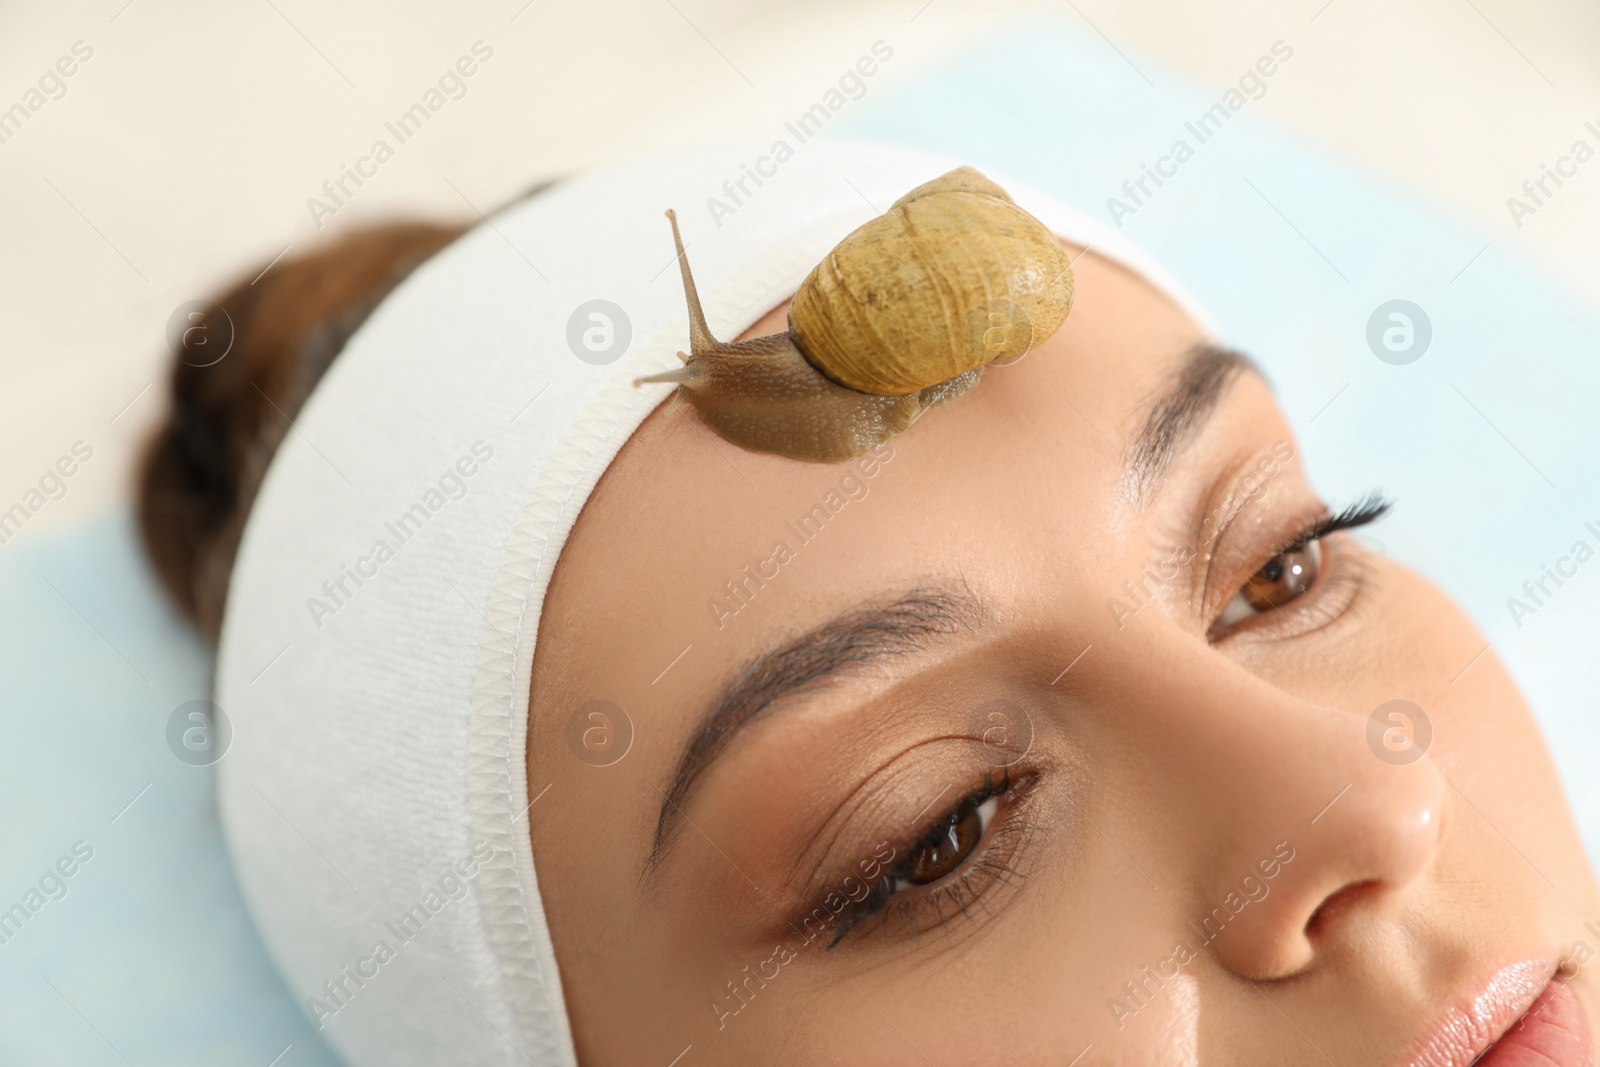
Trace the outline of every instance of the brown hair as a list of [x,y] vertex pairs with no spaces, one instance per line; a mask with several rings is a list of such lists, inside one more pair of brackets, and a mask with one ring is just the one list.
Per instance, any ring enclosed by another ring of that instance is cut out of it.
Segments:
[[237,283],[196,316],[189,332],[226,352],[220,359],[200,358],[200,347],[179,352],[171,376],[170,415],[148,443],[138,476],[138,521],[143,541],[160,580],[181,611],[214,643],[219,635],[229,578],[246,518],[270,459],[317,382],[371,311],[408,273],[463,232],[464,227],[404,221],[352,232],[316,251],[277,263],[250,282]]

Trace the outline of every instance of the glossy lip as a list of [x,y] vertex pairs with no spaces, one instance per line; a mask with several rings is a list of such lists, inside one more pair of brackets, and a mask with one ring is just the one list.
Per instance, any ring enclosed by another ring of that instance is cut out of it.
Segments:
[[1476,993],[1456,1003],[1416,1042],[1411,1051],[1400,1063],[1404,1067],[1468,1067],[1521,1018],[1556,977],[1556,963],[1551,960],[1530,960],[1502,967],[1477,987]]

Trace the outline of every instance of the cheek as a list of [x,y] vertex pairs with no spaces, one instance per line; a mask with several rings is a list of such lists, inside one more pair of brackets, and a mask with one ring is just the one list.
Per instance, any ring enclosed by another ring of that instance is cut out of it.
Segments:
[[1432,756],[1445,764],[1459,762],[1462,773],[1483,777],[1488,788],[1504,795],[1548,796],[1553,810],[1562,807],[1553,769],[1532,711],[1496,651],[1459,605],[1432,583],[1399,564],[1380,557],[1372,562],[1371,597],[1358,620],[1360,645],[1351,652],[1372,665],[1362,680],[1365,703],[1351,710],[1369,710],[1397,696],[1414,701],[1429,718],[1433,736]]
[[1412,700],[1434,719],[1435,736],[1447,744],[1446,732],[1467,743],[1490,743],[1490,737],[1529,738],[1537,733],[1531,712],[1493,648],[1485,652],[1488,640],[1457,603],[1431,582],[1390,558],[1367,552],[1361,566],[1366,575],[1349,618],[1336,625],[1339,662],[1350,664],[1351,690],[1344,699],[1330,702],[1367,712],[1388,700],[1399,698]]
[[[1401,699],[1417,705],[1431,735],[1426,755],[1451,779],[1455,822],[1467,835],[1484,817],[1528,851],[1539,849],[1539,841],[1571,843],[1565,832],[1571,824],[1557,774],[1534,715],[1496,651],[1459,605],[1431,582],[1390,558],[1367,552],[1363,563],[1364,581],[1347,615],[1326,629],[1295,639],[1248,648],[1235,657],[1249,670],[1298,697],[1349,713],[1353,729],[1368,730],[1368,721],[1386,702]],[[1537,865],[1555,878],[1554,868],[1570,866],[1570,858],[1554,855]]]
[[1427,757],[1447,774],[1454,804],[1444,819],[1445,862],[1498,873],[1492,884],[1473,877],[1481,892],[1496,892],[1512,907],[1549,896],[1552,882],[1589,914],[1597,913],[1595,884],[1556,767],[1536,717],[1498,653],[1457,604],[1429,582],[1397,565],[1385,564],[1384,580],[1394,582],[1381,610],[1391,613],[1400,635],[1392,647],[1405,648],[1407,655],[1373,648],[1369,651],[1392,692],[1422,694],[1413,698],[1430,717],[1434,740]]

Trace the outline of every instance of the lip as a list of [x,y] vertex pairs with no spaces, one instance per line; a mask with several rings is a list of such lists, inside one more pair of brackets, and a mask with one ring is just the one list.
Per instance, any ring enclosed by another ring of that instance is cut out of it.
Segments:
[[1559,976],[1552,961],[1535,960],[1510,964],[1495,972],[1470,996],[1455,1004],[1420,1038],[1404,1062],[1405,1067],[1566,1067],[1586,1067],[1593,1063],[1593,1046],[1584,1010]]

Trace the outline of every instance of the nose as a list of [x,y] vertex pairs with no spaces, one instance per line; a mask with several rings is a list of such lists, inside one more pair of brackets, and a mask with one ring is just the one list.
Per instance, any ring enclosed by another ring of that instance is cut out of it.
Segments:
[[1252,676],[1232,672],[1226,695],[1195,721],[1205,736],[1195,739],[1210,757],[1210,786],[1194,808],[1215,848],[1200,857],[1198,913],[1189,926],[1229,971],[1254,981],[1281,978],[1306,970],[1341,939],[1356,936],[1363,923],[1399,912],[1408,892],[1430,867],[1440,847],[1448,784],[1417,738],[1427,718],[1414,704],[1380,702],[1372,714],[1355,706],[1329,707],[1296,699]]

